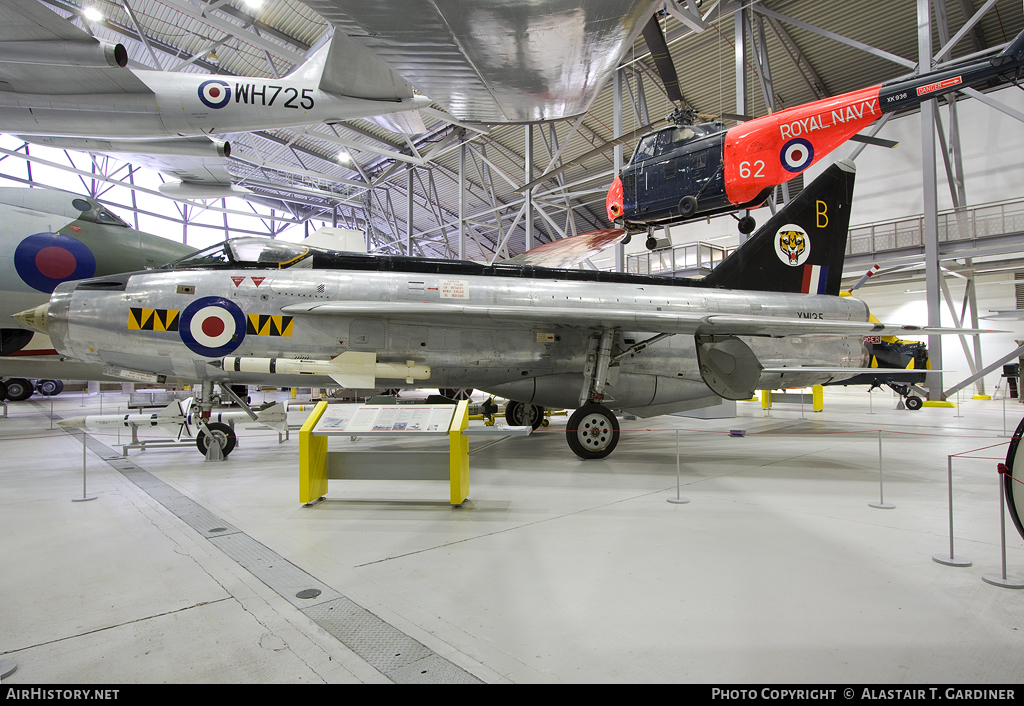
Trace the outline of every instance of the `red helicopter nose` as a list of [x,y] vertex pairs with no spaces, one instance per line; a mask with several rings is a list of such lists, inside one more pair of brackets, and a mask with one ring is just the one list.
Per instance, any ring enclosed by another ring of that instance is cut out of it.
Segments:
[[606,211],[610,222],[614,222],[623,215],[624,211],[623,202],[623,187],[620,177],[616,176],[608,192],[606,199]]

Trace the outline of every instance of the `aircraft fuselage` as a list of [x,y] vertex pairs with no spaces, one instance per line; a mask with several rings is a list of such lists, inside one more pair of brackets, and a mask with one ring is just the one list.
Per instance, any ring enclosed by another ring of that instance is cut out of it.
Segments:
[[[346,351],[374,352],[381,363],[429,365],[430,377],[410,386],[404,379],[378,379],[378,387],[472,387],[536,405],[577,408],[593,329],[570,324],[521,326],[475,321],[471,326],[454,314],[449,322],[434,317],[430,326],[399,315],[374,316],[374,305],[404,302],[516,308],[571,307],[589,311],[620,310],[771,315],[784,317],[866,321],[868,308],[858,299],[811,295],[729,291],[667,285],[657,278],[509,266],[495,268],[473,263],[423,261],[408,271],[400,270],[411,258],[378,258],[380,270],[356,269],[263,269],[163,270],[60,286],[49,307],[49,332],[59,350],[78,359],[185,379],[257,384],[335,386],[328,376],[232,372],[213,366],[224,357],[316,359],[326,361]],[[621,358],[609,370],[606,405],[653,414],[716,403],[719,399],[701,379],[693,336],[675,335]],[[864,365],[862,337],[820,335],[798,338],[744,337],[764,367],[776,365]],[[365,304],[365,314],[345,316],[296,313],[296,306],[339,301]],[[618,354],[655,333],[621,330],[614,334],[613,353]],[[831,373],[787,374],[785,386],[817,384],[839,377]],[[758,387],[780,387],[780,376],[763,374]]]
[[392,101],[370,100],[337,96],[320,90],[315,82],[287,79],[217,76],[139,70],[133,72],[152,92],[107,95],[97,94],[58,95],[0,92],[0,122],[6,132],[15,134],[122,139],[142,139],[217,134],[304,125],[411,110],[429,105],[430,101],[418,96]]

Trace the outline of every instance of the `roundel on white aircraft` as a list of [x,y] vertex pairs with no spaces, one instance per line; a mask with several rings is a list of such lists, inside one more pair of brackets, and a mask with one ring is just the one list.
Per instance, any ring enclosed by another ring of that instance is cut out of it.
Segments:
[[808,140],[801,138],[795,138],[786,142],[783,147],[780,154],[781,165],[788,171],[796,173],[800,172],[807,168],[813,160],[814,156],[814,151],[813,146]]
[[228,104],[231,96],[231,90],[229,84],[221,80],[214,79],[203,82],[198,89],[198,96],[201,102],[209,108],[218,109],[223,107]]
[[237,305],[227,299],[212,296],[198,299],[189,305],[182,313],[178,329],[182,342],[193,352],[206,357],[221,357],[235,351],[241,344],[245,336],[246,328],[244,315]]
[[811,248],[810,239],[806,231],[800,226],[791,223],[783,226],[777,231],[775,238],[775,253],[784,264],[794,267],[804,264],[809,256]]

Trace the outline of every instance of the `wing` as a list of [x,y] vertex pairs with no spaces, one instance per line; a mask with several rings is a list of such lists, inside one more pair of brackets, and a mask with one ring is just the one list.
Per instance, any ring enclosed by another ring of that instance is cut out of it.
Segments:
[[294,304],[282,307],[282,312],[291,315],[312,315],[352,317],[367,316],[428,325],[491,325],[495,324],[564,326],[597,329],[617,329],[675,334],[766,336],[778,337],[816,335],[880,336],[991,333],[991,330],[925,327],[867,322],[720,314],[703,314],[605,309],[585,309],[565,307],[524,307],[450,304],[419,302],[389,302],[344,301],[336,302]]
[[540,3],[529,0],[508,0],[504,2],[408,2],[404,0],[305,0],[306,4],[334,25],[337,31],[354,38],[399,75],[459,119],[486,122],[505,122],[554,120],[586,112],[598,91],[602,88],[661,0],[562,0]]
[[[22,44],[22,49],[12,49],[9,54],[0,53],[0,90],[19,93],[50,95],[152,93],[148,87],[117,60],[112,66],[104,57],[104,49],[116,45],[105,45],[39,3],[20,0],[0,0],[0,45],[11,41]],[[39,52],[39,61],[25,60]]]
[[105,154],[163,173],[174,180],[161,185],[158,190],[167,197],[178,199],[201,199],[243,196],[250,190],[232,184],[232,177],[228,169],[229,144],[224,141],[202,136],[196,137],[156,140],[117,140],[19,135],[19,139],[32,143],[58,148]]

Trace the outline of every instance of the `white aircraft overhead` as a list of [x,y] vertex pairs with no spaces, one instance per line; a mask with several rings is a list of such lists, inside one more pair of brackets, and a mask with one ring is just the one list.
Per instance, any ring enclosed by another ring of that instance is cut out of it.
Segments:
[[288,76],[278,79],[128,69],[125,47],[98,40],[35,1],[0,0],[0,125],[4,131],[36,143],[62,148],[113,154],[130,161],[157,168],[175,179],[160,190],[173,198],[211,198],[245,194],[246,190],[232,186],[226,162],[231,147],[213,135],[306,125],[413,111],[432,103],[351,39],[337,31]]

